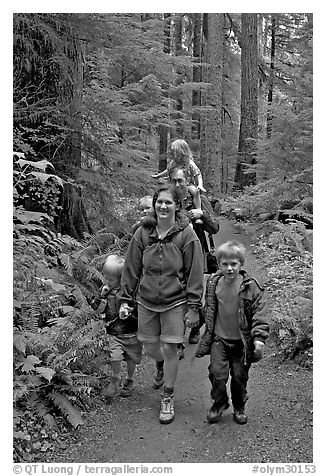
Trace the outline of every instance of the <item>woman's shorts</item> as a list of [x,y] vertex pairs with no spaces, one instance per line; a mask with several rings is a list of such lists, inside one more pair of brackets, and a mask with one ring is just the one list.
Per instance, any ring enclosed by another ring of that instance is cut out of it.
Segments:
[[135,337],[119,337],[111,335],[108,335],[110,361],[122,361],[133,360],[137,364],[141,363],[142,355],[142,343]]
[[188,310],[187,304],[182,304],[167,311],[162,312],[152,311],[147,309],[140,305],[138,305],[138,332],[137,336],[139,340],[145,343],[153,343],[159,341],[167,343],[179,343],[183,342],[185,327],[185,315]]

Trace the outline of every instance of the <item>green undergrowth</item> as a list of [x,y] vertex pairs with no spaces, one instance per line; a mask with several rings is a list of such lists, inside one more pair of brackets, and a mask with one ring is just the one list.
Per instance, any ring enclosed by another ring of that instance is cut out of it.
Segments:
[[40,459],[42,454],[59,443],[65,431],[77,430],[83,423],[82,415],[88,408],[88,401],[92,391],[100,387],[107,368],[105,355],[106,347],[106,335],[103,322],[90,306],[90,299],[102,284],[101,268],[107,255],[112,252],[124,253],[128,241],[104,229],[79,242],[68,236],[57,236],[46,224],[52,218],[40,213],[27,211],[18,206],[14,213],[14,333],[13,372],[14,434],[14,461],[19,462],[28,462]]
[[313,268],[312,245],[312,232],[307,230],[301,225],[285,225],[280,223],[268,222],[262,224],[243,222],[241,227],[254,237],[253,253],[258,257],[264,272],[264,282],[271,325],[271,331],[270,338],[278,352],[284,360],[293,359],[304,367],[311,368],[313,360]]
[[[247,187],[244,192],[226,197],[222,205],[222,212],[226,217],[237,220],[251,235],[255,244],[253,249],[263,264],[267,291],[268,304],[271,320],[271,338],[284,359],[294,359],[302,365],[312,367],[313,328],[313,244],[312,213],[313,215],[311,168],[288,178],[278,177],[262,182],[255,186]],[[277,219],[281,210],[285,211],[285,218],[282,222]]]

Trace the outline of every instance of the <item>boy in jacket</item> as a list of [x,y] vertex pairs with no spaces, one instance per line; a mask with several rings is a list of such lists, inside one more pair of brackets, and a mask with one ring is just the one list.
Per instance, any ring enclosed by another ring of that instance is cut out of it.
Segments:
[[230,372],[231,378],[231,397],[234,410],[233,416],[237,424],[246,424],[248,419],[245,410],[245,404],[248,398],[247,393],[247,385],[251,363],[256,362],[262,358],[264,346],[269,332],[269,326],[266,315],[265,304],[263,297],[263,289],[255,279],[249,276],[242,268],[245,261],[245,247],[240,243],[230,241],[221,245],[216,252],[220,270],[211,276],[207,284],[205,304],[206,318],[205,330],[195,354],[196,358],[210,354],[209,377],[212,385],[211,396],[214,401],[207,416],[208,423],[215,423],[219,421],[223,411],[229,407],[229,402],[226,387]]

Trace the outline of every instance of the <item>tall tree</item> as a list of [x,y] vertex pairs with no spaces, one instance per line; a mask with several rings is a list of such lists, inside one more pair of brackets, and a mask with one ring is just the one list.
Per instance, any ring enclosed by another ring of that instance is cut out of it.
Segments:
[[54,162],[58,171],[63,172],[71,176],[75,176],[81,165],[81,134],[82,124],[81,117],[83,82],[83,58],[80,34],[83,27],[83,21],[78,21],[76,14],[26,14],[14,14],[14,109],[15,145],[20,140],[20,148],[22,141],[28,136],[28,152],[33,155]]
[[61,154],[62,155],[70,158],[70,166],[66,168],[66,172],[71,172],[72,165],[76,173],[80,169],[82,161],[82,109],[83,91],[84,69],[84,57],[85,57],[83,45],[76,35],[73,35],[72,45],[74,49],[73,56],[75,59],[74,63],[75,65],[71,77],[72,81],[68,99],[69,103],[69,117],[71,126],[71,133],[68,138]]
[[[202,78],[201,75],[201,54],[202,32],[202,14],[196,12],[193,16],[193,22],[194,26],[193,31],[193,80],[194,83],[200,83]],[[192,100],[193,111],[192,118],[192,130],[194,139],[200,139],[200,115],[198,109],[200,105],[201,101],[201,95],[199,89],[193,89]]]
[[[207,155],[206,150],[206,131],[207,117],[204,109],[206,102],[206,91],[202,91],[201,96],[201,102],[200,127],[200,163],[203,175],[205,175],[205,171]],[[201,56],[203,63],[201,74],[201,77],[203,82],[207,80],[207,67],[205,67],[207,63],[207,52],[208,30],[208,13],[204,13],[202,20],[202,37],[201,52]]]
[[240,99],[240,49],[238,42],[240,29],[239,24],[240,15],[236,14],[232,15],[224,13],[223,55],[222,95],[222,121],[221,180],[221,187],[222,193],[227,193],[232,188],[234,181],[234,174],[236,162],[238,137],[239,133]]
[[[312,81],[313,73],[312,50],[313,25],[311,16],[305,14],[287,13],[272,14],[275,19],[275,40],[274,47],[275,51],[273,55],[273,32],[269,26],[268,56],[264,58],[269,67],[270,75],[273,79],[273,91],[267,89],[265,96],[273,101],[265,101],[266,118],[272,119],[272,130],[268,122],[269,130],[266,134],[266,138],[258,141],[259,152],[259,173],[264,178],[280,178],[284,180],[290,179],[294,169],[298,173],[302,173],[306,169],[312,169],[312,126],[313,86]],[[273,62],[273,68],[270,67]]]
[[238,150],[238,156],[234,179],[236,186],[240,189],[248,185],[252,185],[256,183],[256,173],[252,166],[256,164],[256,144],[258,136],[258,57],[257,34],[257,14],[252,14],[242,13],[241,18],[241,113],[239,137]]
[[226,106],[226,97],[224,73],[225,69],[226,59],[225,36],[224,32],[226,29],[226,15],[223,15],[223,45],[222,52],[223,50],[222,67],[223,72],[222,77],[222,116],[221,114],[222,122],[221,145],[221,193],[227,193],[228,189],[228,172],[229,174],[228,165],[228,156],[224,152],[224,147],[223,147],[225,140],[225,128],[226,116],[228,112]]
[[207,33],[206,64],[204,67],[204,79],[209,83],[209,87],[204,96],[205,100],[205,107],[203,115],[205,122],[205,160],[201,162],[203,167],[203,175],[205,187],[209,192],[219,194],[221,191],[221,154],[222,146],[221,142],[222,130],[222,83],[223,61],[223,31],[224,15],[215,13],[207,13]]
[[[183,14],[177,13],[174,16],[174,52],[175,56],[182,56],[182,43],[183,21]],[[177,111],[178,111],[176,115],[177,120],[176,129],[176,133],[177,137],[182,137],[184,134],[182,123],[182,112],[183,108],[182,93],[182,89],[177,89],[177,94],[175,106]],[[177,64],[176,71],[176,87],[183,83],[184,73],[183,68],[181,64]]]
[[272,132],[272,116],[271,107],[273,99],[274,76],[275,76],[274,69],[275,71],[275,43],[276,23],[276,19],[274,15],[272,15],[271,22],[271,37],[270,60],[270,73],[269,77],[268,96],[267,122],[266,128],[267,136],[270,139]]
[[[159,171],[165,170],[167,165],[167,157],[168,135],[168,129],[166,125],[161,124],[159,127],[159,162],[158,167]],[[170,54],[171,50],[171,13],[163,13],[164,25],[164,39],[163,50],[165,54]]]

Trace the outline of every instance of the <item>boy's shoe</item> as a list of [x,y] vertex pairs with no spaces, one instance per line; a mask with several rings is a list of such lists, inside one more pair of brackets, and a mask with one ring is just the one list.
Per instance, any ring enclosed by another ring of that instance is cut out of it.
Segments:
[[124,397],[128,397],[131,396],[132,391],[133,387],[133,380],[128,378],[124,381],[122,388],[120,392],[120,396]]
[[171,423],[174,419],[174,395],[172,394],[168,394],[162,393],[161,405],[160,409],[159,420],[161,424],[167,424]]
[[102,393],[105,397],[112,398],[118,393],[119,386],[120,384],[120,378],[118,377],[113,376],[111,379],[109,386],[104,389]]
[[193,328],[190,330],[189,337],[189,343],[192,344],[197,344],[199,342],[200,338],[200,332],[198,328]]
[[158,389],[163,385],[164,381],[164,371],[162,367],[162,369],[158,368],[157,367],[157,372],[154,378],[154,380],[153,385],[152,385],[154,389]]
[[244,409],[234,409],[234,414],[233,412],[234,419],[238,425],[239,424],[242,425],[247,423],[248,419],[247,415],[245,414]]
[[179,360],[183,360],[185,357],[185,345],[181,343],[177,345],[177,352],[178,358]]
[[214,402],[211,408],[208,412],[207,417],[207,421],[210,423],[217,423],[220,419],[222,415],[223,411],[230,407],[228,402],[226,402],[218,407],[216,404],[216,402]]

